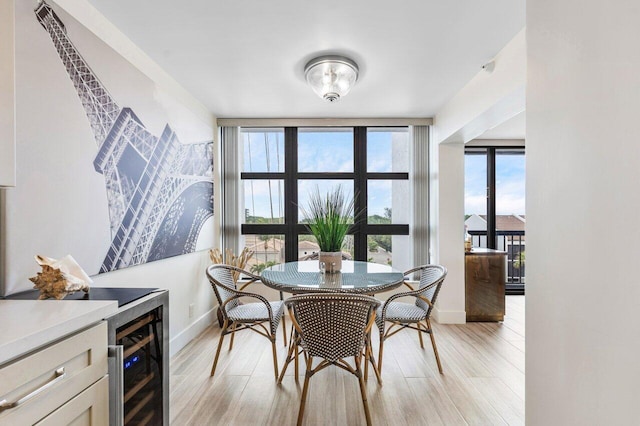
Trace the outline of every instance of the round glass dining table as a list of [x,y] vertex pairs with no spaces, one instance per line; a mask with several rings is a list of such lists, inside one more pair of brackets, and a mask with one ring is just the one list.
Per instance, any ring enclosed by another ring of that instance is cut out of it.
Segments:
[[319,270],[319,262],[315,260],[278,264],[265,269],[261,275],[261,281],[267,286],[281,291],[295,294],[317,292],[328,292],[366,294],[370,295],[390,290],[398,287],[403,284],[404,277],[403,273],[385,265],[359,261],[343,261],[341,271],[333,273],[324,273]]

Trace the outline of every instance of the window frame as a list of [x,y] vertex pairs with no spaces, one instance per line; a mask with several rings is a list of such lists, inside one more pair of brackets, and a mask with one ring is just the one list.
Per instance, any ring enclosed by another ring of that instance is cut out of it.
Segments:
[[[307,126],[284,127],[284,172],[240,172],[240,181],[249,179],[260,180],[284,180],[284,224],[241,224],[240,231],[241,235],[285,235],[285,262],[298,261],[298,249],[299,235],[309,235],[310,232],[305,224],[299,223],[298,210],[298,180],[352,180],[355,196],[354,207],[359,216],[348,232],[354,238],[354,260],[367,261],[368,251],[367,236],[372,235],[409,235],[410,224],[369,224],[367,200],[368,180],[410,180],[409,172],[367,172],[367,129],[372,128],[405,128],[409,131],[408,126],[333,126],[328,128],[346,128],[353,129],[353,141],[354,157],[353,172],[298,172],[298,130]],[[240,130],[248,128],[253,126],[244,126]],[[259,126],[264,130],[270,127]],[[279,129],[283,126],[272,126]]]

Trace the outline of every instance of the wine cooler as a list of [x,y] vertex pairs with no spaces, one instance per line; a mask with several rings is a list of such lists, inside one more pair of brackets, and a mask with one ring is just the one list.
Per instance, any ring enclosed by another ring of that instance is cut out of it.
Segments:
[[115,426],[124,425],[168,425],[168,366],[169,362],[168,343],[168,291],[160,291],[149,295],[121,307],[117,314],[107,319],[109,324],[110,362],[109,370],[110,380],[110,424]]

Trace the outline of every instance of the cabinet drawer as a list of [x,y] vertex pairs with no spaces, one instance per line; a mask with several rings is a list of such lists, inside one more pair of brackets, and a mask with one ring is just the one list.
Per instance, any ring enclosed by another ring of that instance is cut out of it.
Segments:
[[0,369],[0,401],[6,400],[8,403],[21,402],[12,408],[0,409],[0,425],[9,424],[34,424],[87,388],[107,374],[107,324],[103,322],[91,328],[66,338],[5,366]]
[[108,377],[105,377],[75,397],[39,422],[38,421],[37,426],[71,425],[76,426],[107,426],[109,423],[108,382]]

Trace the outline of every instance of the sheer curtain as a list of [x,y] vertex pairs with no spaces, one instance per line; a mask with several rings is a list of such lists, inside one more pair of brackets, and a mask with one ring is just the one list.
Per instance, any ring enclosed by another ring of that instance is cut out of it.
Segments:
[[429,138],[429,126],[412,126],[413,174],[412,172],[413,189],[413,220],[411,233],[413,241],[413,261],[415,266],[421,265],[429,263],[430,258],[429,253],[430,240],[429,229]]
[[221,228],[222,245],[223,249],[229,249],[237,255],[240,251],[240,226],[239,213],[240,199],[242,192],[240,177],[239,145],[240,143],[239,137],[240,127],[221,127],[221,173],[222,209]]

